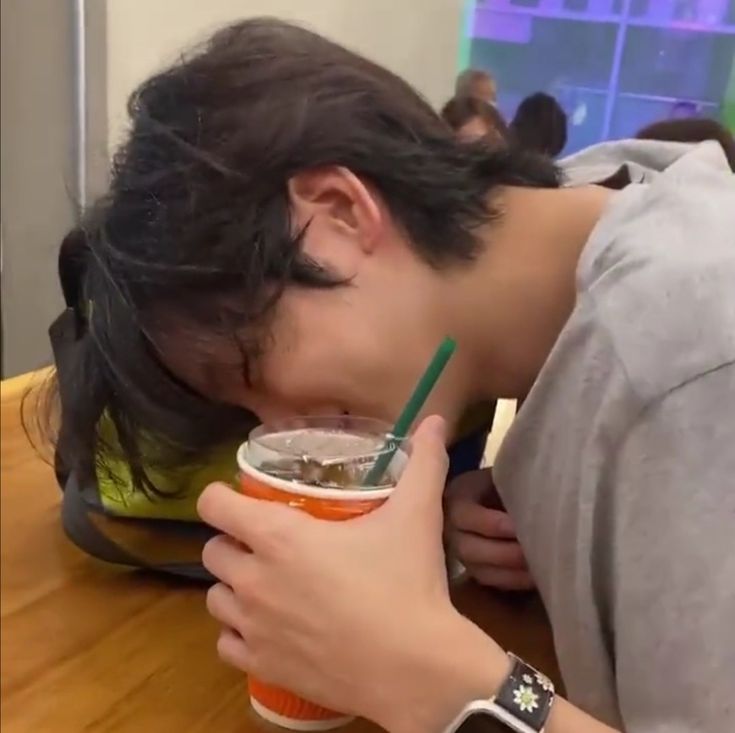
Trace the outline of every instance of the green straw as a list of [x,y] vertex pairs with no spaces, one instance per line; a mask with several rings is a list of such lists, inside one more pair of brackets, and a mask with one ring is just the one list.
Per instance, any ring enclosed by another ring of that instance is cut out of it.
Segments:
[[[400,439],[405,438],[456,348],[456,342],[448,337],[443,340],[416,386],[394,426],[392,430],[392,436]],[[364,483],[364,487],[372,487],[377,485],[382,478],[398,448],[392,441],[388,439],[383,448],[384,452],[377,460],[369,472]]]

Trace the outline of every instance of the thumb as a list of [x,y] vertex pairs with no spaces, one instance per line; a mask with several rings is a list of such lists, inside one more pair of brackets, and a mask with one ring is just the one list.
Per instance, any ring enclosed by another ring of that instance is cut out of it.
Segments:
[[441,509],[442,499],[449,463],[446,447],[446,424],[442,417],[434,416],[425,419],[411,438],[411,449],[408,461],[389,503],[395,507],[402,507],[411,512],[420,512],[435,508]]

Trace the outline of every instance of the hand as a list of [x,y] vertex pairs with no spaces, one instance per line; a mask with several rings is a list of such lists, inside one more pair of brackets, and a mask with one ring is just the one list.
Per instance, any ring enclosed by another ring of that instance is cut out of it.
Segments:
[[449,546],[473,579],[482,584],[506,590],[527,590],[533,588],[534,584],[528,570],[521,546],[516,539],[514,527],[508,514],[504,511],[493,482],[491,469],[487,468],[462,475],[455,479],[447,489],[447,526],[446,530]]
[[430,417],[414,435],[410,461],[392,497],[385,505],[367,516],[344,522],[323,522],[282,505],[251,500],[222,485],[209,486],[198,503],[202,519],[228,534],[211,540],[204,549],[204,565],[223,582],[211,588],[207,600],[210,613],[224,626],[217,645],[220,656],[230,664],[328,707],[372,719],[393,733],[425,733],[443,728],[469,699],[491,695],[507,671],[507,657],[493,641],[453,609],[448,594],[442,544],[442,495],[447,466],[443,421]]

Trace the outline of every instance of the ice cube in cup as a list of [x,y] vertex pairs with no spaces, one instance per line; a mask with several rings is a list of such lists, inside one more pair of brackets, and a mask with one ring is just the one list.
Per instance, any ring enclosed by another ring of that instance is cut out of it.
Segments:
[[[248,446],[250,465],[276,477],[325,488],[357,489],[364,487],[368,473],[378,459],[386,453],[392,453],[401,445],[401,441],[391,435],[389,426],[372,419],[337,416],[329,418],[295,418],[256,428],[251,434]],[[396,480],[396,465],[391,463],[377,488],[391,486]],[[304,421],[310,421],[312,425],[304,425]]]

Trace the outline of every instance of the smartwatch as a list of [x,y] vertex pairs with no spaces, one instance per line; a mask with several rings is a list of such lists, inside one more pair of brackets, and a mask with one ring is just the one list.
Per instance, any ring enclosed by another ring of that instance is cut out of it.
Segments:
[[547,677],[514,655],[509,654],[512,665],[510,673],[496,694],[491,699],[471,701],[443,733],[543,733],[555,696],[554,684]]

